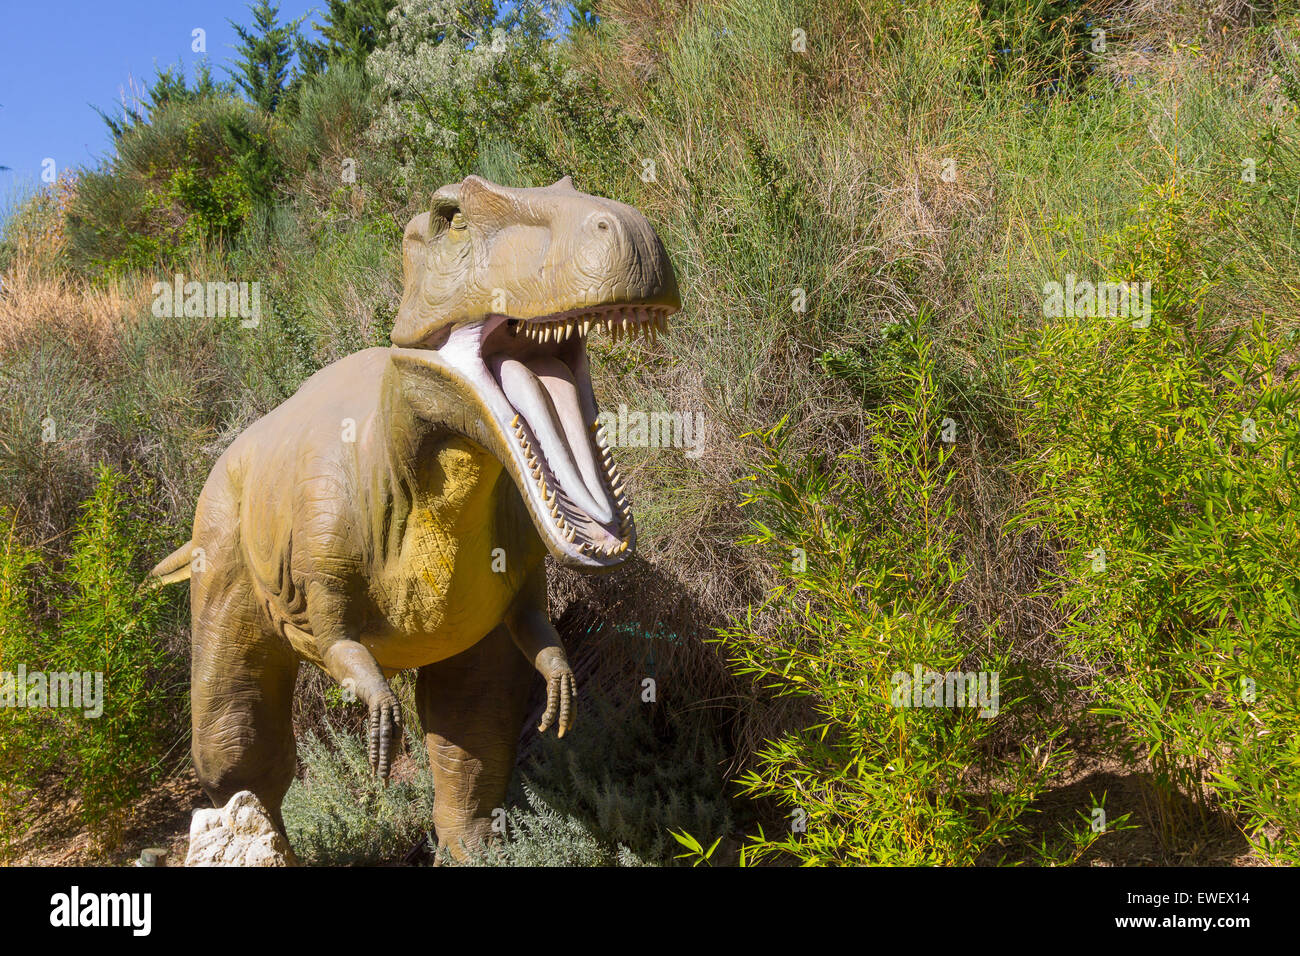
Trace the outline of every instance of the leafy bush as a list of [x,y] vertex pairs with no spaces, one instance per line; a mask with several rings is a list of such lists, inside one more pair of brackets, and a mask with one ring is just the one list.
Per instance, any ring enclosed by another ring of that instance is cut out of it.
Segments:
[[167,98],[151,113],[148,122],[137,123],[124,130],[116,145],[116,154],[108,168],[83,174],[68,216],[71,261],[84,270],[118,272],[164,265],[175,268],[184,253],[195,251],[205,243],[231,240],[255,213],[270,206],[281,171],[270,118],[227,94],[218,92],[208,96]]
[[[776,549],[778,583],[759,612],[723,630],[719,642],[739,671],[780,694],[806,697],[820,719],[813,725],[770,742],[756,754],[757,766],[739,779],[745,794],[773,799],[791,815],[787,833],[751,836],[746,859],[792,858],[806,864],[972,865],[1024,830],[1021,818],[1031,801],[1050,781],[1063,755],[1053,746],[1056,730],[1002,758],[990,746],[997,723],[1015,706],[1016,675],[992,631],[972,640],[959,626],[960,609],[951,596],[966,572],[954,549],[953,445],[941,442],[939,405],[928,341],[915,339],[911,366],[902,368],[889,402],[869,416],[871,449],[842,451],[828,460],[786,461],[780,425],[761,435],[768,456],[743,501],[757,511],[745,543]],[[946,675],[977,670],[984,683],[954,685]],[[940,698],[944,686],[972,696]]]
[[672,863],[677,847],[668,831],[684,828],[712,840],[729,836],[733,825],[731,804],[722,770],[725,758],[719,745],[682,715],[657,731],[638,695],[620,704],[602,695],[584,700],[584,719],[562,740],[548,735],[538,739],[539,752],[522,770],[523,777],[507,815],[507,838],[479,859],[492,865],[664,865]]
[[359,735],[339,731],[327,723],[325,739],[311,732],[300,744],[300,759],[305,772],[303,778],[293,781],[281,809],[289,839],[301,862],[310,865],[375,865],[402,858],[433,825],[433,785],[422,734],[407,721],[403,730],[416,773],[408,780],[391,780],[386,787],[371,773],[365,740]]
[[400,158],[400,177],[409,189],[436,187],[467,173],[485,142],[507,139],[531,106],[542,99],[555,69],[552,41],[547,38],[555,31],[557,4],[533,1],[506,6],[490,0],[466,3],[455,0],[402,0],[390,14],[387,44],[371,53],[365,64],[380,103],[369,135],[383,150]]
[[[0,556],[0,672],[14,672],[17,664],[31,659],[31,595],[28,581],[30,570],[38,562],[38,554],[17,539],[15,523],[11,521],[4,531],[6,536]],[[0,711],[0,861],[6,857],[11,836],[16,826],[17,811],[30,788],[30,780],[38,777],[45,768],[37,763],[44,754],[31,748],[31,740],[39,731],[43,714],[34,710],[6,708]]]
[[1171,182],[1123,237],[1130,254],[1119,275],[1151,281],[1153,309],[1146,319],[1087,317],[1053,321],[1030,340],[1020,364],[1029,405],[1023,427],[1039,448],[1021,467],[1038,487],[1021,520],[1058,536],[1066,560],[1057,603],[1070,616],[1064,631],[1070,649],[1094,669],[1088,688],[1118,750],[1134,766],[1148,760],[1161,837],[1169,844],[1194,821],[1179,818],[1180,793],[1203,812],[1216,802],[1242,815],[1246,831],[1261,848],[1281,860],[1300,862],[1300,584],[1294,572],[1300,540],[1293,462],[1300,451],[1300,390],[1284,357],[1296,340],[1262,317],[1231,330],[1213,317],[1216,266],[1199,259],[1189,221],[1194,211]]
[[[721,773],[721,754],[716,744],[692,736],[683,726],[667,742],[659,740],[646,719],[597,697],[592,712],[562,741],[550,736],[537,740],[540,750],[517,777],[507,808],[505,839],[486,846],[469,861],[474,866],[622,866],[672,863],[674,845],[667,831],[672,827],[688,828],[717,838],[731,830],[730,810]],[[370,771],[364,739],[326,723],[324,737],[309,732],[299,748],[305,775],[294,782],[285,798],[283,813],[290,840],[302,862],[316,865],[375,864],[398,860],[433,829],[433,786],[424,739],[412,718],[404,727],[413,774],[380,786]]]
[[608,835],[598,832],[590,821],[558,809],[549,803],[525,779],[520,788],[528,806],[515,809],[507,814],[508,839],[489,844],[471,857],[468,865],[537,867],[570,866],[609,866],[632,867],[654,865],[623,845],[611,843]]
[[[84,503],[67,563],[47,581],[57,616],[47,624],[31,611],[29,570],[39,567],[33,554],[10,536],[0,563],[0,664],[11,674],[21,663],[29,675],[40,671],[46,680],[48,708],[36,705],[0,709],[1,771],[13,790],[34,789],[51,770],[59,772],[58,788],[80,799],[79,815],[106,847],[114,846],[124,825],[120,813],[166,769],[163,758],[178,736],[178,675],[156,639],[164,597],[156,591],[139,591],[135,562],[143,542],[153,541],[142,520],[130,510],[121,474],[102,467],[92,496]],[[54,708],[54,674],[95,675],[91,684],[81,682],[85,694],[102,678],[102,712],[83,696],[83,707]]]

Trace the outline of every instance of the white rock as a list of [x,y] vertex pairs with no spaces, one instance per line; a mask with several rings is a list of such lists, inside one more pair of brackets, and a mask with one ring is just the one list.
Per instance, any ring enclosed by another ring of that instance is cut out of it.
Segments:
[[274,827],[270,815],[251,791],[241,791],[233,796],[224,808],[204,809],[194,811],[185,866],[292,866],[298,863],[286,840]]

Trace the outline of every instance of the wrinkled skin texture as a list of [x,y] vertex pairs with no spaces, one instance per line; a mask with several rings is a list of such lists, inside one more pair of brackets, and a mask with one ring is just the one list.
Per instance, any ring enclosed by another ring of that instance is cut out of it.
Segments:
[[347,357],[313,375],[294,396],[243,432],[217,461],[199,499],[192,539],[153,569],[157,584],[191,579],[193,756],[200,781],[217,807],[242,789],[254,792],[283,831],[280,806],[297,767],[290,708],[299,664],[305,660],[323,668],[368,707],[371,766],[386,779],[400,736],[401,709],[387,679],[400,670],[417,669],[416,697],[435,779],[435,825],[440,844],[458,856],[489,834],[493,809],[503,805],[533,671],[547,682],[547,707],[540,728],[566,733],[576,716],[576,685],[562,645],[547,615],[544,557],[593,574],[613,570],[634,553],[635,531],[621,479],[596,421],[584,345],[589,331],[654,335],[680,305],[673,270],[650,224],[631,207],[576,192],[567,179],[544,189],[506,189],[473,177],[437,192],[430,211],[411,220],[404,239],[405,294],[389,348],[373,348]]

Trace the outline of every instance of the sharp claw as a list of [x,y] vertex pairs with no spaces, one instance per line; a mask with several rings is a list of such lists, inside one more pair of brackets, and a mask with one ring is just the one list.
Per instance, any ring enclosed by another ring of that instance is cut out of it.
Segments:
[[566,677],[561,681],[562,687],[558,737],[562,738],[571,725],[571,716],[573,708],[572,700],[575,691],[570,680]]
[[553,679],[548,682],[547,701],[547,706],[538,729],[539,732],[544,732],[554,721],[557,710],[557,681]]

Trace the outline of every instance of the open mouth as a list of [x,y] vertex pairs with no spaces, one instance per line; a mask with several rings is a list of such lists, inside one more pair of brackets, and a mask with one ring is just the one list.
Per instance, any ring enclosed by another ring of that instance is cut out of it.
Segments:
[[598,420],[585,346],[587,334],[601,330],[615,339],[640,336],[652,339],[667,327],[667,317],[677,309],[666,305],[629,303],[590,307],[525,320],[494,314],[479,323],[453,330],[437,350],[441,357],[471,379],[506,443],[504,458],[550,551],[572,567],[609,568],[621,563],[635,548],[635,527],[624,483]]

